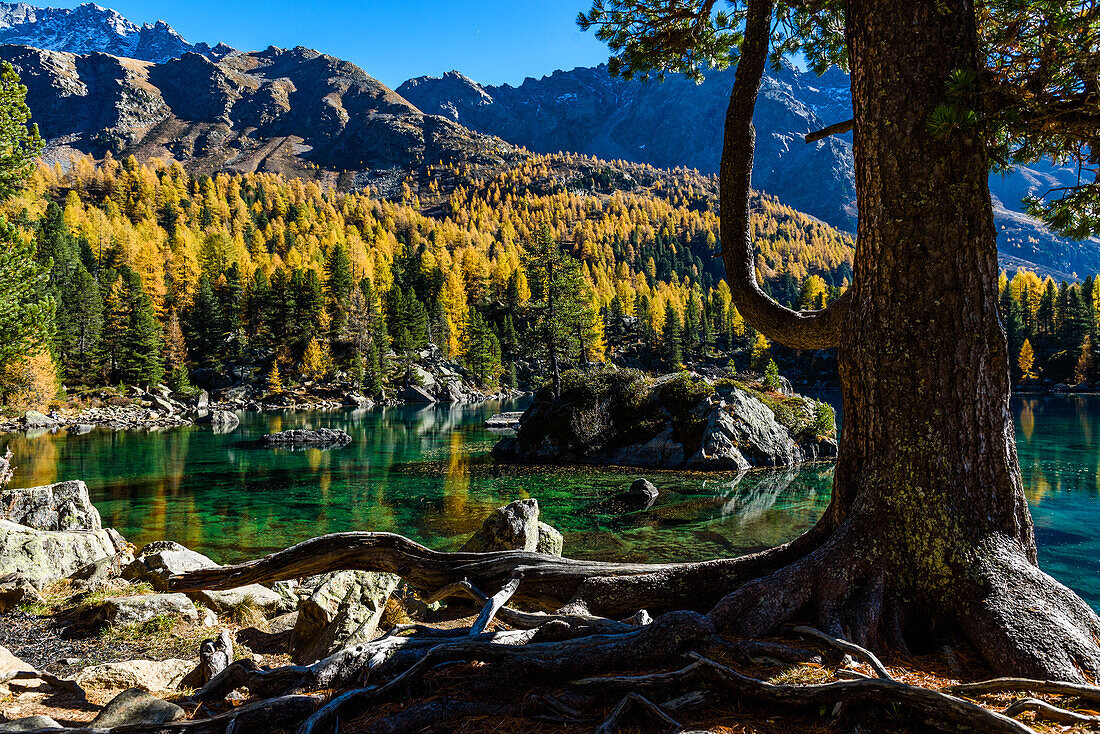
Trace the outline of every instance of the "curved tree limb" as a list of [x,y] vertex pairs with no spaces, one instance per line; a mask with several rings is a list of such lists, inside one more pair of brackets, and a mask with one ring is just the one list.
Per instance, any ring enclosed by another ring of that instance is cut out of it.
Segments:
[[[434,551],[401,536],[388,533],[352,532],[325,535],[246,563],[192,571],[168,578],[169,590],[178,591],[229,589],[253,583],[267,583],[341,570],[383,571],[401,576],[410,586],[427,595],[444,591],[452,594],[464,580],[479,588],[500,588],[518,571],[524,574],[524,582],[513,598],[563,616],[571,623],[584,621],[575,617],[591,617],[589,624],[607,630],[618,625],[600,623],[597,618],[630,615],[643,607],[657,614],[689,607],[696,612],[712,608],[727,592],[747,581],[769,573],[814,549],[833,527],[828,515],[793,541],[761,552],[735,558],[672,564],[648,564],[584,561],[520,551],[478,553]],[[512,625],[521,616],[501,610],[501,619]],[[529,618],[526,627],[551,620]]]
[[748,323],[768,337],[791,348],[810,349],[827,348],[837,345],[849,299],[843,295],[822,311],[798,312],[785,308],[762,291],[756,278],[755,253],[751,236],[749,203],[756,134],[752,119],[769,49],[774,0],[748,0],[744,36],[726,117],[720,171],[720,197],[721,237],[723,257],[734,304]]
[[401,576],[410,586],[427,593],[466,579],[479,588],[503,587],[517,571],[524,575],[524,583],[515,595],[516,599],[556,608],[570,600],[582,582],[593,577],[637,575],[689,567],[694,564],[641,564],[582,561],[522,551],[479,553],[460,552],[448,553],[434,551],[401,536],[389,533],[348,532],[331,534],[311,539],[256,560],[239,564],[198,570],[170,577],[167,584],[172,591],[187,591],[235,588],[244,585],[290,579],[339,570],[385,571]]

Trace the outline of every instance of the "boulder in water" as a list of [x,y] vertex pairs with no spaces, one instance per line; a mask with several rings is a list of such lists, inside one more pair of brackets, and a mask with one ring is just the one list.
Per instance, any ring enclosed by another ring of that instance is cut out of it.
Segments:
[[321,428],[319,429],[294,429],[266,435],[262,439],[265,444],[272,446],[298,446],[309,445],[342,446],[352,442],[352,437],[344,431],[336,429]]

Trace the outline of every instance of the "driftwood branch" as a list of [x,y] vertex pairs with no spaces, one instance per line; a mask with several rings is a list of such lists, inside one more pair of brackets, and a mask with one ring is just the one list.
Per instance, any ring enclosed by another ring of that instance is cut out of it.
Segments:
[[[498,611],[496,616],[511,627],[518,629],[532,629],[540,627],[550,622],[563,622],[573,627],[587,627],[592,633],[612,633],[628,631],[634,627],[653,621],[644,610],[629,619],[621,621],[594,615],[572,614],[550,614],[543,612],[526,612],[503,606]],[[426,604],[431,604],[453,596],[467,596],[478,604],[484,605],[488,603],[488,597],[467,581],[463,580],[446,586],[432,594],[424,600]]]
[[1100,724],[1100,716],[1083,714],[1061,708],[1040,699],[1032,698],[1025,698],[1015,702],[1002,711],[1003,715],[1014,717],[1021,713],[1030,712],[1034,713],[1037,718],[1065,724],[1082,725],[1093,725]]
[[805,136],[805,143],[811,144],[830,136],[840,134],[846,133],[854,129],[854,118],[848,120],[832,124],[820,130],[809,133]]
[[481,612],[472,625],[469,632],[471,636],[480,634],[486,630],[498,612],[517,591],[523,579],[523,573],[516,572],[508,582],[494,595],[488,598]]
[[948,690],[953,693],[971,696],[993,693],[1024,691],[1057,695],[1073,696],[1085,701],[1100,702],[1100,687],[1090,685],[1056,681],[1048,681],[1019,678],[999,678],[984,681],[951,686]]
[[291,579],[339,570],[383,571],[399,575],[413,588],[428,593],[467,579],[478,588],[498,588],[507,583],[515,572],[523,573],[525,582],[514,598],[555,609],[572,599],[580,585],[589,578],[637,575],[689,567],[693,564],[641,564],[582,561],[522,551],[506,551],[487,553],[447,553],[434,551],[399,535],[387,533],[351,532],[325,535],[246,563],[192,571],[169,578],[168,585],[173,592],[235,588],[245,585]]

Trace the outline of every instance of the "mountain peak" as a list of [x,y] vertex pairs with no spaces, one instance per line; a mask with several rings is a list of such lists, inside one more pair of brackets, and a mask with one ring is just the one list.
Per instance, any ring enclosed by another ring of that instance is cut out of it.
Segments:
[[24,2],[0,2],[0,44],[22,45],[36,48],[77,54],[102,53],[160,63],[197,49],[163,20],[139,26],[112,9],[93,3],[85,3],[71,9],[34,6]]

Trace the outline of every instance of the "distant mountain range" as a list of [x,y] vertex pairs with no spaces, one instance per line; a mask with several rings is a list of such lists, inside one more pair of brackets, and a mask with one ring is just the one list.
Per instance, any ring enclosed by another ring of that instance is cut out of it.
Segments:
[[[604,66],[561,71],[514,86],[483,86],[457,72],[408,80],[394,91],[350,63],[304,48],[241,53],[225,45],[190,44],[163,21],[138,27],[114,11],[89,3],[70,10],[0,3],[0,44],[0,58],[13,62],[29,89],[28,102],[56,160],[74,151],[174,158],[197,170],[271,170],[325,180],[344,187],[373,186],[384,195],[396,195],[410,182],[416,189],[426,166],[439,162],[491,167],[532,152],[572,152],[672,169],[685,166],[709,175],[718,172],[724,116],[734,71],[713,72],[701,86],[675,74],[659,85],[613,78]],[[806,146],[804,134],[850,117],[849,77],[835,69],[819,77],[787,64],[766,75],[755,119],[759,136],[753,186],[841,229],[854,231],[856,216],[851,135],[833,136]],[[1066,241],[1022,213],[1021,197],[1072,181],[1077,172],[1053,166],[1033,166],[991,178],[1003,266],[1028,267],[1066,279],[1100,271],[1100,240]]]

